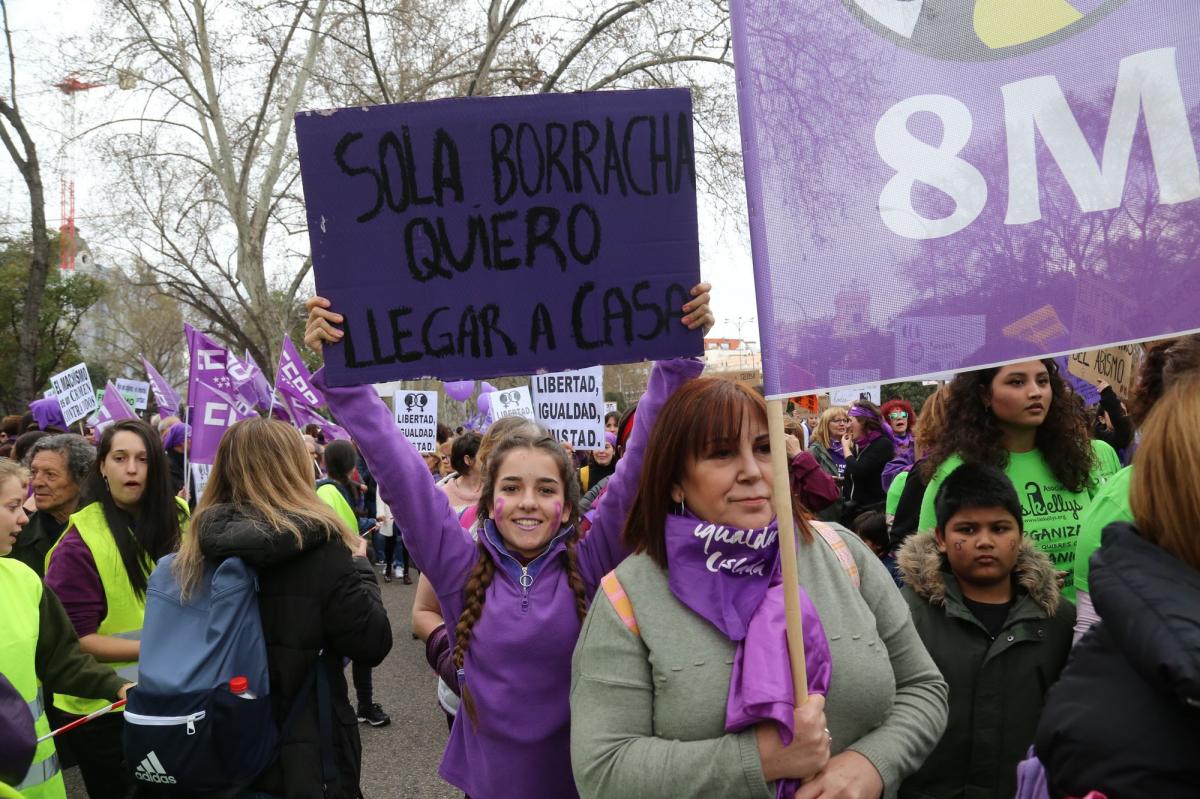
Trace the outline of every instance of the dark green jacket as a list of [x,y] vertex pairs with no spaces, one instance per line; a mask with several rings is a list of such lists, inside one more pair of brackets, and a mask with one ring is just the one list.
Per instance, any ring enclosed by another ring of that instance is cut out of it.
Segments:
[[1015,795],[1017,766],[1032,743],[1048,688],[1059,678],[1071,648],[1075,616],[1074,605],[1062,598],[1050,560],[1024,539],[1014,572],[1018,594],[1000,633],[995,639],[966,607],[960,587],[930,533],[910,536],[897,554],[897,562],[906,585],[902,590],[920,637],[949,685],[949,719],[942,739],[920,769],[900,786],[900,799],[1010,799]]

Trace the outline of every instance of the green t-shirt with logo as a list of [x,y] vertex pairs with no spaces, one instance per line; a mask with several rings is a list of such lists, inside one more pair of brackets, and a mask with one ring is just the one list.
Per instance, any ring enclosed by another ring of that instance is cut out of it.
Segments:
[[[1038,450],[1022,453],[1010,453],[1008,463],[1004,470],[1016,489],[1022,507],[1025,532],[1039,549],[1049,556],[1057,570],[1068,572],[1062,594],[1074,603],[1075,595],[1074,564],[1083,515],[1101,485],[1120,468],[1119,458],[1110,446],[1098,440],[1092,440],[1097,462],[1090,485],[1080,492],[1072,492],[1061,485]],[[934,501],[943,480],[964,462],[956,454],[940,465],[930,482],[923,497],[919,525],[919,530],[931,530],[937,525]]]

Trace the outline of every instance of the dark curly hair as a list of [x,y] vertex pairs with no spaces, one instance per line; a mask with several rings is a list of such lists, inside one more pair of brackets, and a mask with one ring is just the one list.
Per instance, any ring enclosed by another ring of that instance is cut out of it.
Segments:
[[[946,413],[948,424],[934,451],[924,467],[926,477],[934,474],[939,466],[956,453],[967,463],[981,463],[1005,469],[1009,454],[1004,445],[1003,432],[994,414],[985,404],[995,377],[1000,371],[999,367],[957,374],[951,384]],[[1096,461],[1091,442],[1089,418],[1082,405],[1060,375],[1057,364],[1050,358],[1040,362],[1047,368],[1053,398],[1044,421],[1037,429],[1035,444],[1051,471],[1066,489],[1073,492],[1082,491],[1088,484]]]

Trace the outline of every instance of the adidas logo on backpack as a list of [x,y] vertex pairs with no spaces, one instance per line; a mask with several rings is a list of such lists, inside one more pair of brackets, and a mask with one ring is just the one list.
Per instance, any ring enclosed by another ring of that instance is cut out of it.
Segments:
[[167,774],[155,752],[150,751],[135,770],[135,777],[140,780],[160,784],[176,784],[175,778]]

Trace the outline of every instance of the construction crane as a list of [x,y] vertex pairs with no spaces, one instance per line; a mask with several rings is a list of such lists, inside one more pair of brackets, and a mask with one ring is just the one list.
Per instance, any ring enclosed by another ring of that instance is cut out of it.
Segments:
[[63,147],[62,166],[60,173],[60,207],[61,211],[60,240],[60,269],[64,271],[74,271],[75,267],[77,240],[77,232],[75,224],[75,185],[73,171],[73,161],[70,154],[76,131],[76,97],[80,92],[102,87],[106,84],[84,82],[73,74],[52,85],[66,96],[68,109],[66,140]]

